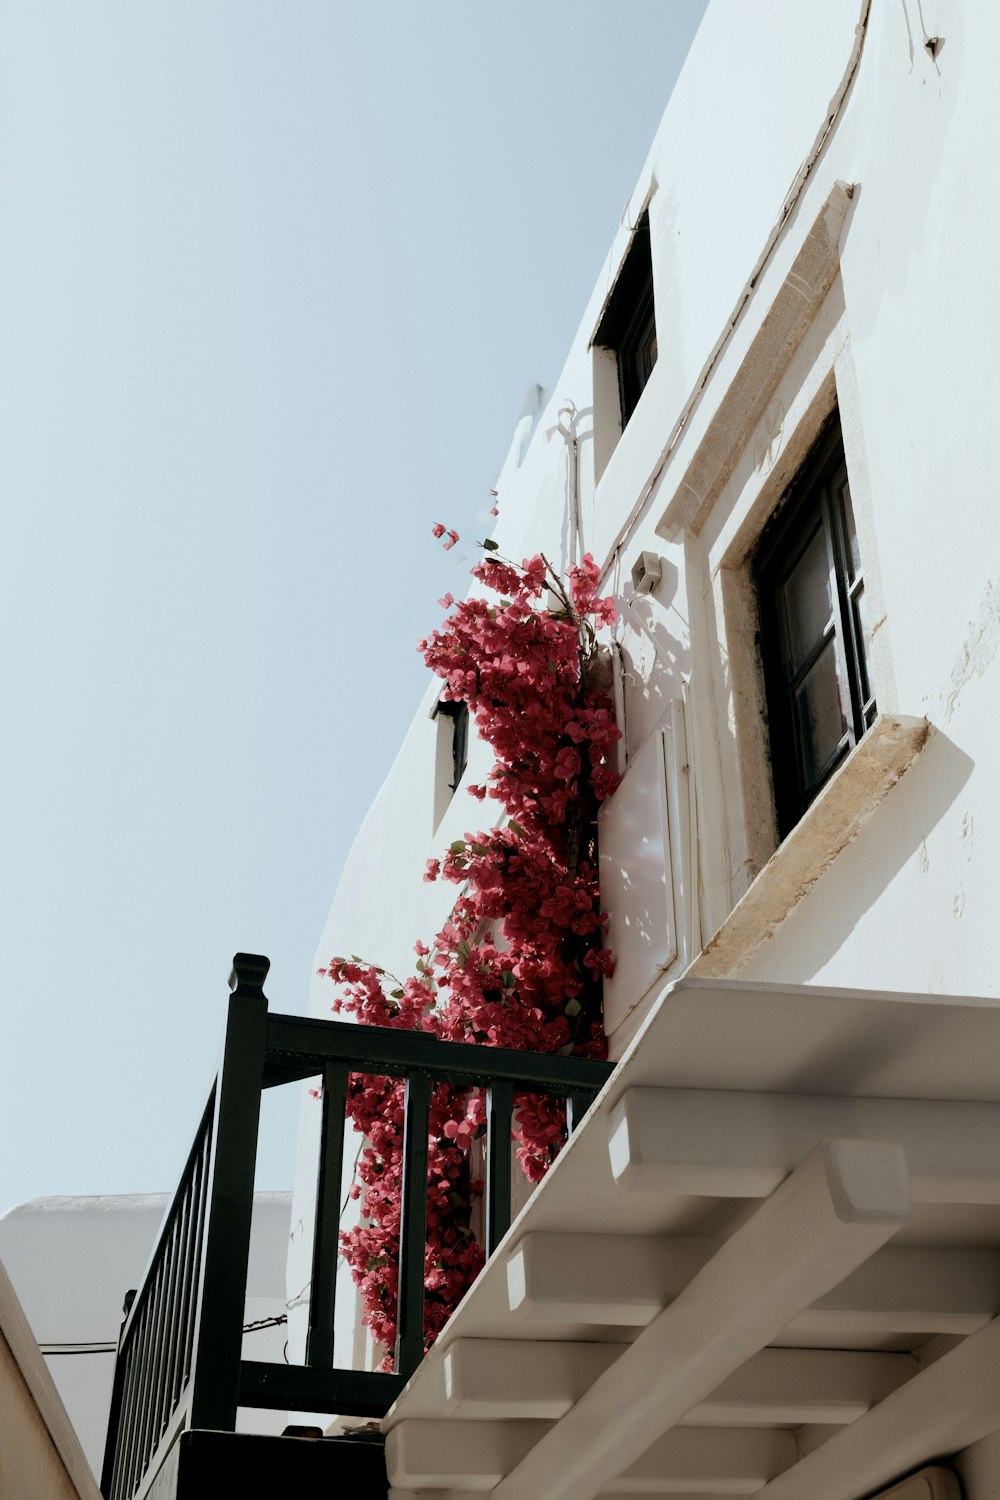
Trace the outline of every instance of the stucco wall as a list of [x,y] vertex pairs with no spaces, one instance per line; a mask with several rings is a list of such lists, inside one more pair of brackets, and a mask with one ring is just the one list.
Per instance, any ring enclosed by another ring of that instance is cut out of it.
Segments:
[[[999,308],[995,84],[990,73],[1000,37],[1000,8],[951,0],[841,0],[818,6],[791,0],[712,0],[569,352],[523,459],[515,447],[499,479],[499,547],[516,558],[541,548],[565,563],[569,536],[567,444],[554,428],[569,405],[576,414],[583,535],[618,599],[625,766],[632,785],[644,774],[653,735],[686,733],[670,813],[674,918],[686,941],[662,943],[662,962],[623,963],[611,1053],[619,1056],[643,1012],[714,935],[755,880],[772,880],[773,817],[747,560],[765,522],[833,404],[839,405],[875,625],[870,664],[882,713],[931,723],[925,747],[891,787],[855,777],[859,832],[846,846],[834,833],[805,848],[780,921],[726,960],[745,977],[954,994],[998,994],[991,916],[1000,898],[1000,753],[996,714],[1000,608],[992,419],[1000,380],[995,352]],[[420,883],[424,860],[484,815],[460,796],[436,836],[430,826],[433,686],[351,856],[317,956],[344,949],[395,965],[445,917],[449,890]],[[643,205],[649,204],[659,352],[653,375],[625,432],[607,457],[608,410],[591,339]],[[643,913],[658,873],[606,894],[613,944],[670,926]],[[784,298],[801,296],[809,315],[792,342],[768,341],[768,317]],[[831,222],[826,280],[810,286],[797,269],[811,233]],[[663,580],[649,597],[633,599],[629,572],[643,549],[663,559]],[[295,1221],[306,1225],[312,1186],[310,1121],[306,1122]],[[624,794],[603,813],[610,845],[642,799]],[[697,812],[684,850],[680,794],[685,775],[695,779]],[[972,1493],[985,1495],[982,1464],[968,1472]],[[329,1013],[323,982],[312,991],[316,1013]],[[686,890],[676,884],[685,856],[694,865]]]

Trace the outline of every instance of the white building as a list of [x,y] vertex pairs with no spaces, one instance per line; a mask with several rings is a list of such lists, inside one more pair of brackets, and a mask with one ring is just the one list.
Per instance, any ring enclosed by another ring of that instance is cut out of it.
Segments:
[[[997,732],[1000,559],[991,415],[1000,398],[996,91],[992,73],[1000,10],[986,0],[712,0],[553,391],[538,419],[522,421],[498,482],[500,550],[567,561],[591,551],[619,605],[617,684],[624,782],[601,813],[602,889],[618,964],[605,996],[614,1078],[384,1423],[391,1496],[547,1500],[664,1493],[857,1500],[936,1463],[913,1487],[987,1500],[1000,1481],[1000,1014],[992,918],[1000,896],[1000,737]],[[432,716],[441,685],[435,681],[359,834],[316,954],[360,953],[403,973],[414,941],[440,928],[454,893],[420,881],[424,863],[483,818],[481,807],[446,789],[450,720]],[[294,1225],[309,1222],[318,1113],[306,1105]],[[340,1359],[360,1355],[350,1297],[341,1297]],[[293,1236],[289,1289],[309,1280],[309,1235]],[[310,1012],[329,1017],[330,984],[314,980]],[[465,779],[481,782],[489,756],[474,744]]]
[[[21,1204],[0,1215],[0,1265],[13,1287],[25,1326],[30,1328],[42,1381],[53,1385],[93,1477],[100,1479],[111,1398],[115,1357],[126,1292],[139,1286],[169,1200],[163,1193],[73,1197],[48,1197]],[[282,1359],[286,1336],[283,1285],[291,1203],[290,1193],[257,1193],[245,1306],[246,1323],[257,1325],[245,1334],[246,1357]],[[253,1431],[280,1432],[286,1424],[285,1413],[254,1413]],[[243,1414],[241,1429],[251,1425]]]

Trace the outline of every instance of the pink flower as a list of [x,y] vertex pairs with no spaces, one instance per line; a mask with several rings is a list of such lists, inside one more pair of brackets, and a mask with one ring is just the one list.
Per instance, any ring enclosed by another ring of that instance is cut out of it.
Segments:
[[[561,587],[540,554],[517,567],[488,554],[472,570],[482,590],[457,606],[448,594],[440,603],[451,615],[419,648],[453,701],[466,703],[480,739],[493,748],[494,767],[472,795],[498,800],[504,826],[468,832],[438,859],[426,861],[425,880],[452,879],[458,887],[452,911],[430,944],[416,943],[416,973],[401,981],[359,959],[332,959],[324,972],[339,988],[334,1006],[364,1023],[423,1031],[444,1040],[604,1058],[607,1049],[600,1024],[600,979],[612,971],[613,957],[602,944],[607,919],[600,908],[593,812],[618,783],[610,752],[619,735],[611,704],[589,678],[594,628],[613,619],[613,602],[596,598],[600,572],[589,555],[569,571],[563,600],[545,605],[546,590]],[[366,1141],[357,1172],[365,1223],[341,1236],[341,1245],[361,1294],[372,1335],[391,1346],[396,1330],[402,1160],[403,1084],[395,1079],[351,1075],[347,1112]],[[431,1343],[483,1264],[483,1253],[472,1237],[470,1215],[483,1184],[469,1181],[469,1150],[484,1125],[484,1098],[442,1083],[433,1089],[428,1148],[425,1343]],[[519,1161],[533,1182],[543,1177],[565,1138],[565,1111],[559,1102],[536,1095],[520,1097],[512,1127]],[[438,523],[434,533],[450,549],[460,538]],[[567,825],[587,830],[567,854]]]
[[450,609],[455,602],[454,597],[449,591],[445,595],[438,600],[439,606],[444,609]]
[[432,528],[432,535],[437,539],[441,538],[445,533],[445,527],[440,523],[435,523]]

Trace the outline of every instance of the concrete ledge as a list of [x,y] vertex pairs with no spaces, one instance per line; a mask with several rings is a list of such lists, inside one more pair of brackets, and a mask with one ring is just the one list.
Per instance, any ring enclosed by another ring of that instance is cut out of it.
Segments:
[[703,977],[731,976],[739,972],[812,888],[831,863],[854,838],[925,745],[932,729],[927,719],[904,716],[881,715],[748,888],[732,912],[688,970],[688,975]]
[[0,1438],[9,1450],[0,1464],[0,1490],[18,1500],[100,1500],[99,1490],[11,1282],[0,1263]]

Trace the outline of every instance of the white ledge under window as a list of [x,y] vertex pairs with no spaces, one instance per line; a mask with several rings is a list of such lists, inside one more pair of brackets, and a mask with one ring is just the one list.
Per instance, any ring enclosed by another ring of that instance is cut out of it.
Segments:
[[738,973],[807,894],[844,848],[851,842],[925,746],[932,728],[925,718],[881,714],[757,876],[690,969],[691,975],[716,976]]

